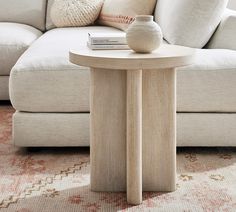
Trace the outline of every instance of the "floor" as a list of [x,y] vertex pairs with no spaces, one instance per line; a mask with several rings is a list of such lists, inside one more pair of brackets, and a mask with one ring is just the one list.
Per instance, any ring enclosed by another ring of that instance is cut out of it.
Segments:
[[147,192],[143,193],[143,204],[139,206],[131,206],[126,203],[126,197],[125,193],[95,193],[90,191],[89,186],[90,165],[89,164],[89,148],[21,148],[15,147],[11,142],[11,118],[14,111],[9,102],[0,102],[0,212],[4,211],[28,212],[55,211],[60,212],[64,211],[71,212],[83,211],[88,212],[104,211],[108,212],[113,211],[187,211],[226,211],[236,211],[236,148],[177,148],[177,173],[178,171],[177,189],[175,192],[169,193]]

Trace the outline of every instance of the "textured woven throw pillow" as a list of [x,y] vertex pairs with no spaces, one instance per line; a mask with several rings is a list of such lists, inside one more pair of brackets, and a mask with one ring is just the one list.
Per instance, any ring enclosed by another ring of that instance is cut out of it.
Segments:
[[124,30],[128,27],[130,23],[132,23],[136,15],[152,15],[156,4],[156,0],[105,0],[99,18],[99,23],[103,25],[111,26]]
[[53,23],[58,27],[67,27],[84,26],[92,24],[96,20],[99,15],[103,2],[103,0],[55,0],[52,6],[51,11],[51,18]]

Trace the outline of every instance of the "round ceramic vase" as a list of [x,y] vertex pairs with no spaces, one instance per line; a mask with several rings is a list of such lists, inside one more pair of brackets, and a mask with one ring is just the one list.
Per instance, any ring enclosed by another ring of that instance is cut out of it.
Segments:
[[133,50],[138,53],[150,53],[161,45],[163,37],[161,29],[157,23],[153,21],[153,16],[149,15],[138,15],[140,16],[136,16],[135,20],[128,28],[126,32],[126,37],[128,46]]

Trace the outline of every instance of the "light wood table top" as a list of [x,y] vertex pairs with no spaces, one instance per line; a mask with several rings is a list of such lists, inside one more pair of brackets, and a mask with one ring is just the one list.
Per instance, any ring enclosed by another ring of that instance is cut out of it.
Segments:
[[195,50],[191,48],[174,45],[163,44],[160,48],[153,52],[148,54],[144,54],[136,53],[131,50],[91,50],[86,46],[81,46],[81,48],[77,50],[70,50],[70,61],[75,64],[83,66],[98,68],[113,69],[150,69],[157,68],[161,69],[170,68],[189,65],[193,63],[194,59],[194,54]]

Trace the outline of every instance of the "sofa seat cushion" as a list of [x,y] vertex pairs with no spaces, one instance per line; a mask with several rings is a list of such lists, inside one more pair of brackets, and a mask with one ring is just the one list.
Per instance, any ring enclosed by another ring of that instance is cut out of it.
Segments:
[[88,37],[88,32],[121,32],[117,29],[108,27],[96,26],[88,26],[90,27],[70,28],[59,28],[48,31],[35,42],[18,61],[16,65],[13,67],[10,78],[10,97],[13,105],[18,111],[41,112],[89,112],[89,76],[90,74],[87,67],[82,67],[69,63],[69,51],[71,48],[75,49],[82,45],[86,45]]
[[32,43],[34,41],[42,34],[40,31],[30,26],[21,24],[0,22],[0,71],[0,75],[9,75],[11,69],[15,64],[18,59],[24,52]]
[[[74,65],[69,62],[69,48],[74,49],[86,44],[88,32],[111,32],[120,31],[116,29],[107,27],[91,27],[73,28],[60,28],[49,31],[39,38],[24,54],[13,68],[10,77],[10,95],[14,108],[20,111],[37,112],[89,112],[89,73],[88,68]],[[196,61],[194,65],[177,69],[177,106],[178,112],[236,112],[236,51],[219,49],[198,49],[196,55]]]
[[236,112],[236,55],[236,51],[231,50],[217,49],[198,49],[196,55],[196,60],[194,65],[181,68],[178,69],[177,76],[177,108],[178,112]]

